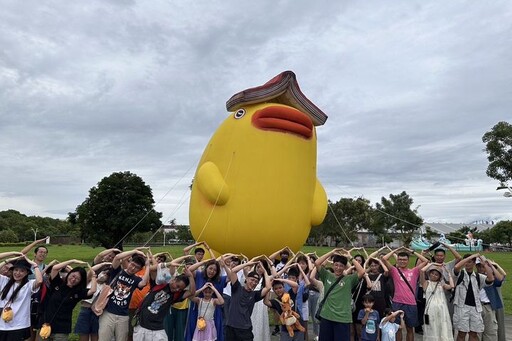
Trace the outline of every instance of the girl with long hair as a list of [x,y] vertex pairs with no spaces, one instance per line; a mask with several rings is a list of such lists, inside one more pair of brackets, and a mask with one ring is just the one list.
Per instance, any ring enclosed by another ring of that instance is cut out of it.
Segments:
[[72,328],[72,315],[74,307],[83,299],[90,298],[96,290],[96,274],[92,273],[90,289],[87,289],[87,271],[82,267],[76,267],[67,273],[63,279],[60,275],[60,271],[72,264],[85,265],[88,263],[73,259],[54,265],[50,275],[50,286],[46,297],[43,303],[44,309],[38,326],[40,327],[44,324],[49,324],[51,328],[50,340],[67,340]]
[[[195,270],[195,279],[196,287],[199,288],[203,287],[207,282],[211,282],[214,285],[218,292],[222,292],[226,285],[227,277],[226,275],[221,275],[221,270],[219,262],[214,259],[210,259],[196,263],[190,266],[189,269],[193,274]],[[190,302],[188,321],[185,337],[185,341],[191,341],[195,331],[197,318],[198,318],[198,305],[193,302]],[[224,331],[222,306],[219,305],[215,307],[214,317],[215,325],[217,332],[217,340],[222,341],[224,340]],[[203,266],[203,270],[197,270],[202,266]]]
[[[31,261],[25,257],[14,261],[12,277],[7,277],[0,274],[0,307],[2,307],[2,319],[0,319],[0,341],[24,340],[30,337],[30,309],[31,295],[39,290],[42,282],[42,275],[40,270],[35,262]],[[34,271],[35,275],[35,279],[29,280],[28,277]]]

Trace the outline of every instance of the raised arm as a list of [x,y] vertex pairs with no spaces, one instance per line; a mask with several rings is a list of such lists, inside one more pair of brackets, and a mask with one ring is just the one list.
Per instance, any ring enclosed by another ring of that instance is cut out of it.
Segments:
[[187,267],[185,267],[183,272],[188,278],[189,279],[189,283],[188,290],[184,293],[183,298],[188,298],[194,296],[196,292],[196,285],[193,273],[189,271]]
[[488,259],[489,262],[493,269],[494,274],[495,278],[501,281],[502,281],[505,279],[506,275],[506,273],[504,269],[497,263]]
[[269,260],[270,258],[274,262],[281,253],[283,251],[287,249],[287,247],[285,247],[283,248],[278,250],[269,256]]
[[303,279],[306,286],[309,286],[310,284],[309,278],[308,277],[305,273],[301,266],[299,265],[298,264],[298,268]]
[[115,256],[112,262],[112,266],[115,270],[116,269],[121,265],[121,261],[134,255],[134,254],[138,254],[144,257],[145,257],[145,254],[141,251],[137,249],[132,250],[123,252],[120,253]]
[[0,253],[0,259],[11,258],[15,257],[17,258],[26,256],[25,255],[25,254],[21,252],[9,251],[10,252],[6,252]]
[[[448,283],[444,282],[443,285],[443,289],[446,290],[450,290],[455,287],[454,281],[453,277],[449,271],[448,272],[445,265],[442,265],[443,269],[448,273]],[[441,280],[443,280],[442,278]]]
[[265,297],[270,291],[272,287],[271,284],[271,279],[270,277],[263,266],[263,264],[261,265],[263,268],[263,273],[265,286],[261,291],[261,297]]
[[420,260],[415,267],[420,269],[424,267],[425,265],[429,263],[429,261],[426,257],[419,253],[414,251],[413,254],[416,255],[419,260]]
[[203,242],[203,244],[205,248],[209,253],[211,257],[211,259],[215,259],[215,255],[213,251],[206,242]]
[[97,264],[103,262],[103,258],[107,255],[114,252],[121,253],[121,252],[119,249],[115,248],[110,248],[112,249],[107,249],[102,251],[96,255],[93,261],[94,264]]
[[195,263],[191,265],[190,264],[189,270],[193,273],[199,268],[205,264],[205,263],[209,261],[210,260],[206,259],[199,262]]
[[362,278],[363,277],[365,273],[365,269],[363,267],[356,259],[352,259],[352,263],[355,267],[356,273],[357,271],[358,278]]
[[[24,255],[28,254],[28,252],[37,245],[40,244],[44,243],[47,240],[48,236],[42,239],[37,240],[28,245],[21,250],[21,253]],[[0,258],[2,258],[1,256]]]
[[[90,267],[90,268],[87,274],[88,281],[90,281],[92,277],[92,275],[96,275],[96,271],[100,270],[101,268],[107,265],[111,265],[111,262],[103,262],[101,263],[95,264],[94,266]],[[87,265],[89,266],[88,262]]]
[[323,255],[318,258],[315,262],[315,266],[319,271],[320,269],[320,267],[334,254],[343,249],[339,249],[335,248]]
[[81,260],[71,259],[73,260],[68,260],[54,265],[52,268],[50,276],[51,276],[51,279],[55,278],[59,273],[62,269],[64,269],[68,266],[72,264],[83,265],[87,265],[87,262],[79,261]]
[[144,288],[149,282],[150,274],[151,257],[151,253],[149,251],[145,262],[145,271],[141,281],[139,282],[138,287],[140,289]]
[[457,263],[462,260],[462,256],[451,246],[445,243],[441,242],[441,246],[442,245],[448,249],[453,255],[456,261],[454,262]]
[[426,279],[426,272],[432,264],[428,264],[426,265],[420,269],[419,279],[420,281],[420,285],[422,286],[423,290],[426,290],[428,283]]
[[484,256],[480,256],[480,260],[483,265],[485,269],[486,277],[487,275],[486,282],[487,284],[494,282],[494,278],[495,280],[493,269],[489,265],[485,257]]
[[91,296],[96,292],[97,288],[97,276],[95,272],[96,271],[92,269],[89,264],[87,264],[88,266],[88,278],[90,273],[90,283],[91,285],[87,293],[87,296]]
[[320,290],[322,285],[322,282],[317,279],[316,280],[317,268],[315,267],[313,267],[311,271],[309,273],[309,278],[311,282],[311,284],[315,286],[318,290]]
[[385,266],[390,270],[393,265],[389,262],[389,258],[393,257],[396,252],[402,249],[403,248],[399,248],[395,250],[392,250],[381,258],[381,260]]
[[458,275],[465,264],[472,261],[476,258],[480,256],[480,254],[478,253],[476,253],[466,258],[463,258],[462,260],[455,264],[454,269],[455,276],[456,275]]
[[[196,247],[203,244],[203,242],[197,242],[191,245],[187,246],[183,249],[184,255],[188,255],[191,250]],[[213,256],[212,258],[214,258]]]
[[238,280],[237,272],[238,270],[235,271],[235,269],[240,267],[243,264],[241,264],[238,266],[231,269],[226,265],[225,260],[225,255],[221,256],[221,257],[219,261],[220,265],[224,268],[226,272],[227,278],[231,283],[232,285],[236,283]]
[[43,281],[43,277],[41,272],[38,266],[34,261],[30,260],[25,256],[26,261],[31,265],[34,272],[35,278],[32,289],[35,291],[40,287]]

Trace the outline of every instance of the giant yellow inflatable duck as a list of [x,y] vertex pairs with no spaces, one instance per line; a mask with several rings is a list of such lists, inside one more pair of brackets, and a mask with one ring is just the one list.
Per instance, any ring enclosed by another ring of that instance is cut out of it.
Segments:
[[227,103],[228,110],[232,112],[212,136],[201,158],[193,181],[190,205],[190,227],[194,238],[199,241],[206,241],[210,247],[219,252],[242,253],[250,257],[262,254],[269,254],[288,245],[295,252],[300,249],[308,237],[311,227],[320,224],[324,219],[327,208],[327,199],[325,191],[316,176],[316,155],[317,141],[315,127],[324,123],[328,117],[303,95],[298,86],[294,72],[286,71],[275,77],[263,86],[246,90],[233,96]]

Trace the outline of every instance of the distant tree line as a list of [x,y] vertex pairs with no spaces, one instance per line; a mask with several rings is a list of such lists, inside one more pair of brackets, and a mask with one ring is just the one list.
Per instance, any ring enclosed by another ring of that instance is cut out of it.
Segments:
[[37,239],[44,238],[45,236],[66,235],[78,238],[80,235],[80,230],[77,226],[72,226],[68,221],[46,217],[34,216],[28,216],[15,210],[0,211],[0,243],[11,243],[29,241],[34,241],[34,232],[37,231]]

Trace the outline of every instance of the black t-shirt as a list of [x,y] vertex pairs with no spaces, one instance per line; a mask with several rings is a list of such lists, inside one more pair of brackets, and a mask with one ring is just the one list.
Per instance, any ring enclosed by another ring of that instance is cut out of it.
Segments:
[[128,316],[128,310],[130,301],[134,290],[138,288],[138,285],[143,279],[134,274],[130,275],[119,267],[115,269],[111,269],[109,273],[109,278],[113,279],[119,272],[119,275],[116,280],[113,286],[114,291],[110,296],[106,308],[107,312],[117,315],[124,316]]
[[44,308],[42,317],[42,321],[40,321],[40,326],[44,323],[50,323],[52,329],[52,333],[58,333],[67,334],[71,333],[72,327],[72,314],[75,307],[82,299],[91,298],[92,296],[87,296],[88,289],[69,288],[58,274],[55,278],[50,281],[50,288],[44,300]]
[[185,291],[171,292],[169,285],[165,285],[162,289],[154,291],[154,290],[149,292],[142,302],[139,314],[140,322],[141,327],[151,330],[164,330],[163,321],[165,316],[168,312],[172,304],[183,301],[183,298]]
[[248,291],[242,286],[238,280],[232,285],[232,294],[229,311],[228,319],[226,325],[234,328],[243,329],[252,329],[251,316],[255,303],[263,299],[261,296],[261,290],[255,291]]
[[[465,301],[465,305],[476,307],[475,295],[473,289],[472,281],[471,277],[472,273],[468,273],[469,279],[467,291]],[[475,275],[478,276],[478,274]],[[462,285],[464,285],[463,282]]]

